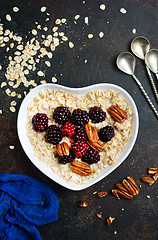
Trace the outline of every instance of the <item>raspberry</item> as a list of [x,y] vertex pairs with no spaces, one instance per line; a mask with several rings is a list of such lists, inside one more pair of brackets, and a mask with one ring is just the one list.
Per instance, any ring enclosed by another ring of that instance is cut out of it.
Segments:
[[81,141],[84,140],[82,141],[86,141],[87,137],[86,131],[84,127],[77,127],[75,132],[75,136],[74,137],[75,141],[79,141],[77,140]]
[[63,107],[61,106],[59,107],[58,107],[54,110],[53,117],[55,119],[55,123],[56,122],[60,124],[63,124],[68,121],[69,121],[70,117],[71,119],[71,114],[69,109],[67,107]]
[[100,140],[104,142],[106,142],[110,141],[115,134],[114,129],[112,126],[108,126],[107,124],[107,126],[100,129],[98,133],[99,135]]
[[93,123],[97,123],[102,122],[105,120],[106,114],[101,108],[102,107],[93,106],[95,107],[91,107],[90,109],[89,116]]
[[75,133],[75,129],[76,129],[75,125],[69,122],[66,122],[61,128],[61,129],[63,136],[65,136],[72,137]]
[[79,109],[77,109],[73,111],[72,116],[72,120],[71,118],[72,123],[73,123],[78,126],[82,126],[88,123],[89,119],[89,115],[88,115],[87,111],[86,111]]
[[62,139],[63,135],[62,137],[62,133],[59,127],[55,125],[50,125],[52,126],[49,126],[46,132],[46,134],[45,138],[48,143],[51,143],[55,145],[59,143]]
[[72,144],[72,150],[74,154],[77,158],[82,158],[86,153],[89,147],[88,146],[84,141],[77,141],[73,143]]
[[47,130],[48,126],[48,118],[46,114],[42,113],[37,113],[37,114],[33,116],[32,121],[33,129],[38,132],[39,131],[43,131]]
[[65,164],[71,162],[75,159],[75,156],[74,155],[70,153],[67,157],[66,155],[64,156],[59,156],[58,158],[58,162],[61,164]]
[[89,164],[93,164],[98,162],[99,160],[100,162],[100,155],[99,154],[95,149],[89,148],[85,155],[82,157],[82,161],[85,162],[87,162]]

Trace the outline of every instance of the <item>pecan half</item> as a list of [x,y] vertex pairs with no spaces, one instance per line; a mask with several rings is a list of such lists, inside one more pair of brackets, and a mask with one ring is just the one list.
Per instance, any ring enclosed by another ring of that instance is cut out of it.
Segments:
[[70,167],[72,172],[73,172],[79,175],[83,176],[87,176],[92,174],[92,171],[90,166],[82,162],[75,160],[74,160],[71,165]]
[[135,182],[131,177],[132,181],[124,179],[122,183],[123,183],[123,185],[127,190],[130,194],[134,195],[138,195],[139,194],[138,187],[134,187],[136,186],[132,184],[133,180]]
[[102,198],[103,197],[107,196],[107,192],[99,192],[98,195],[98,197]]
[[112,189],[112,194],[118,198],[119,200],[120,198],[118,194],[118,190],[116,189]]
[[118,189],[117,192],[119,196],[124,198],[127,199],[133,199],[133,195],[132,195],[126,191],[127,192],[123,191],[122,191]]
[[64,142],[60,144],[58,143],[56,146],[56,150],[59,155],[60,156],[64,156],[64,155],[68,156],[70,152],[68,144],[65,142]]
[[146,177],[142,177],[142,181],[148,183],[150,185],[151,185],[156,181],[152,178],[147,176]]
[[88,204],[85,200],[81,200],[79,204],[80,207],[87,207],[88,205]]
[[116,186],[118,190],[125,192],[127,192],[127,189],[125,188],[124,187],[121,183],[117,183]]
[[107,217],[107,223],[109,227],[111,224],[115,219],[116,218],[109,217],[108,219]]
[[98,151],[99,152],[103,151],[104,147],[102,143],[99,140],[98,132],[96,127],[89,125],[91,124],[86,124],[85,127],[86,132],[88,137],[87,144],[92,148]]
[[85,128],[89,141],[92,142],[97,142],[99,139],[97,128],[89,124],[87,124],[86,123]]
[[127,119],[127,113],[118,106],[116,105],[112,105],[112,107],[111,105],[109,109],[108,107],[108,112],[113,119],[118,122],[121,123],[126,119]]
[[128,183],[130,183],[133,188],[135,192],[134,196],[135,195],[138,195],[140,191],[136,183],[132,177],[129,176],[127,177],[128,181],[127,179]]
[[157,172],[152,176],[155,181],[158,179],[158,172]]
[[103,144],[99,141],[97,142],[93,142],[86,140],[88,141],[86,141],[89,146],[94,149],[98,151],[98,152],[102,152],[104,148]]
[[154,174],[158,172],[158,168],[149,168],[148,171],[149,176],[150,175]]

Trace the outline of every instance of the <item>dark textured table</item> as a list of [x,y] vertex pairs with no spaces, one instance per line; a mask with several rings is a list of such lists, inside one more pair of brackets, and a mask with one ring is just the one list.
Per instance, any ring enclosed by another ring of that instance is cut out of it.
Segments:
[[[136,143],[131,153],[121,166],[103,180],[85,190],[78,192],[71,191],[62,187],[42,174],[31,162],[27,157],[22,148],[18,139],[16,127],[17,115],[22,99],[15,99],[18,103],[16,107],[17,111],[14,113],[9,110],[10,103],[14,98],[7,96],[4,92],[7,87],[0,89],[0,108],[3,112],[0,116],[0,173],[8,173],[25,174],[35,178],[46,183],[53,188],[60,202],[59,217],[58,221],[46,225],[39,228],[42,238],[46,240],[55,240],[112,239],[145,240],[156,239],[158,236],[158,202],[157,183],[150,186],[141,182],[140,178],[147,174],[147,168],[157,166],[158,146],[158,123],[154,114],[132,78],[118,70],[115,63],[117,55],[121,52],[130,50],[130,43],[133,38],[141,35],[147,37],[151,43],[151,48],[158,48],[158,39],[157,35],[158,21],[158,2],[153,0],[128,0],[112,1],[88,0],[84,1],[80,0],[49,0],[45,1],[37,0],[12,1],[8,0],[4,1],[0,0],[0,17],[5,29],[9,28],[19,35],[24,37],[28,36],[28,40],[31,35],[30,31],[36,26],[35,22],[37,21],[44,26],[48,27],[47,35],[52,33],[51,29],[55,25],[54,21],[58,18],[67,18],[67,25],[63,30],[67,37],[76,45],[72,49],[68,47],[68,42],[61,44],[56,49],[51,60],[52,67],[47,70],[45,80],[51,83],[51,77],[56,76],[58,83],[64,85],[72,87],[81,87],[96,83],[102,83],[106,82],[116,84],[122,87],[129,92],[135,101],[139,112],[140,125],[139,132]],[[132,200],[117,200],[110,192],[114,185],[129,175],[133,177],[141,187],[140,194]],[[156,106],[157,104],[147,76],[144,64],[141,60],[137,59],[136,64],[136,74]],[[10,53],[5,51],[5,48],[0,48],[0,64],[2,68],[0,76],[0,83],[5,81],[5,72],[8,65],[8,57]],[[100,200],[93,192],[104,190],[108,192],[108,196]],[[36,75],[36,71],[27,75],[28,80],[34,79],[38,85],[41,78]],[[114,222],[109,228],[104,220],[109,216],[116,217]],[[80,200],[86,200],[90,205],[86,208],[80,208],[78,204]],[[25,89],[22,84],[16,91],[24,96],[23,91],[29,91],[29,88]],[[45,5],[47,8],[46,12],[41,14],[40,8]],[[8,22],[5,17],[9,13],[12,17],[12,21]],[[11,9],[16,6],[20,8],[19,12],[15,13]],[[89,17],[89,25],[84,24],[84,17]],[[102,212],[103,218],[101,219],[97,218],[96,213]],[[106,5],[105,11],[101,10],[99,7],[102,3]],[[121,8],[125,8],[128,12],[123,15],[120,11]],[[74,16],[79,14],[80,18],[74,24]],[[98,37],[99,32],[104,32],[104,36],[102,39]],[[91,32],[95,36],[91,39],[86,38]],[[14,145],[16,149],[10,150],[9,145]],[[44,62],[41,62],[39,70],[44,66]],[[131,31],[136,28],[136,35]],[[157,87],[158,83],[153,75]],[[45,22],[47,16],[50,20]],[[46,13],[51,13],[48,17]],[[117,231],[116,236],[113,231]]]

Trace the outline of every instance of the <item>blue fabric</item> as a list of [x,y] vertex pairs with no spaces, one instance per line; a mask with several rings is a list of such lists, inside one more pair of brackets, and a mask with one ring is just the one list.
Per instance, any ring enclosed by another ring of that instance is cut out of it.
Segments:
[[0,174],[0,240],[41,240],[40,232],[36,229],[35,224],[40,226],[56,220],[58,219],[59,202],[53,190],[47,185],[34,179],[24,175],[8,174]]

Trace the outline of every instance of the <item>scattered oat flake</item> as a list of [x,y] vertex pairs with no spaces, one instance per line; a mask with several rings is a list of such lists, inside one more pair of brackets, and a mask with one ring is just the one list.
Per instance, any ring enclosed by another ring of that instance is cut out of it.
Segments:
[[77,15],[74,17],[76,21],[78,19],[80,18],[80,15]]
[[53,83],[57,82],[57,81],[56,77],[52,77],[52,82],[55,82]]
[[70,40],[69,45],[69,47],[72,48],[74,47],[74,45]]
[[49,68],[51,65],[52,64],[48,61],[45,61],[45,63]]
[[84,62],[87,63],[87,62],[86,58]]
[[45,12],[46,11],[46,7],[44,6],[42,7],[41,8],[41,12]]
[[44,31],[48,31],[48,28],[46,27],[43,28]]
[[60,22],[65,23],[66,21],[66,19],[64,18],[60,20],[62,21]]
[[19,10],[19,8],[17,7],[13,7],[13,11],[16,12],[20,11]]
[[99,35],[100,38],[103,38],[104,34],[103,32],[100,32]]
[[100,7],[101,10],[105,10],[106,7],[105,4],[101,4]]
[[136,34],[136,29],[134,29],[136,28],[132,29],[132,33],[135,34]]
[[117,233],[117,231],[114,231],[114,235],[118,234]]
[[92,193],[95,194],[93,195],[97,194],[97,191],[96,191]]
[[150,196],[149,195],[145,196],[149,199],[150,199]]
[[45,84],[47,82],[45,80],[41,80],[40,82],[41,84]]
[[14,145],[10,145],[9,148],[12,150],[15,148]]
[[52,31],[55,32],[58,30],[58,27],[53,27]]
[[86,17],[84,18],[85,24],[89,25],[89,21],[88,17]]
[[0,110],[0,114],[2,114],[2,110]]
[[2,88],[8,84],[6,82],[2,82],[1,84],[1,88]]
[[2,70],[2,66],[0,64],[0,70]]
[[32,32],[33,35],[37,35],[37,30],[33,29]]
[[61,22],[61,20],[60,19],[56,19],[55,23],[58,24],[62,23]]
[[12,106],[16,106],[17,102],[15,101],[13,101],[9,104]]
[[65,36],[61,36],[63,37],[61,38],[63,41],[67,41],[69,39]]
[[11,17],[9,13],[8,15],[7,13],[6,18],[8,21],[11,21]]
[[88,34],[88,38],[90,39],[93,38],[93,34]]
[[128,11],[124,8],[121,8],[120,11],[122,14],[126,14],[127,12]]
[[10,110],[11,112],[15,112],[17,110],[12,106],[11,105]]
[[38,76],[44,76],[44,73],[41,71],[39,71],[37,72]]

